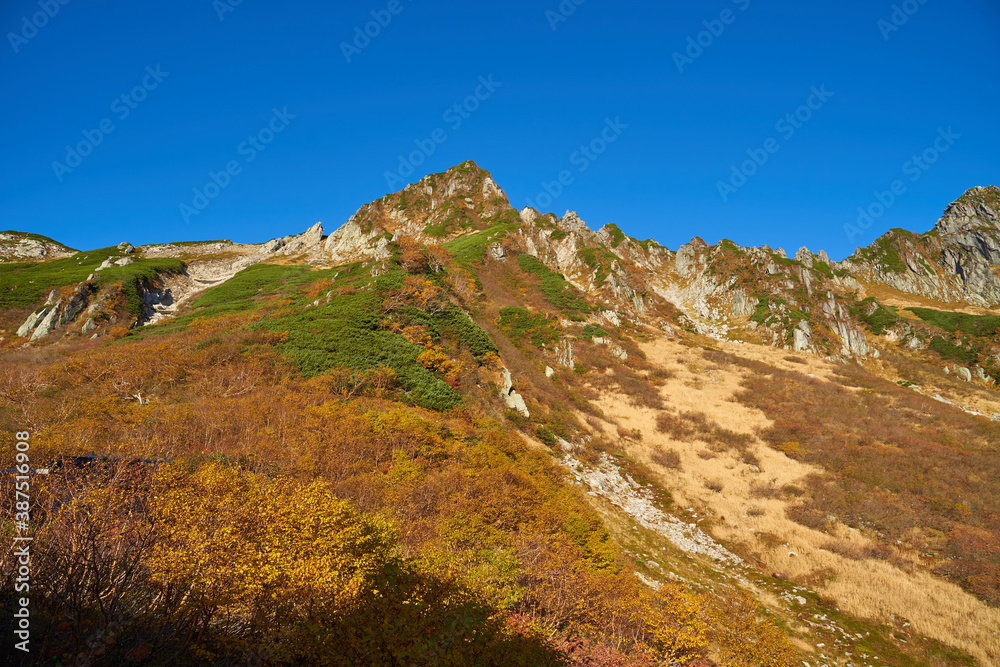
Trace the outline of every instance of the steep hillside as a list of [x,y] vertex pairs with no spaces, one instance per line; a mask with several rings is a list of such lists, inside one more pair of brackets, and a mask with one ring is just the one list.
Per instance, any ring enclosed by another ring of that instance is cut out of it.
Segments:
[[[13,433],[29,432],[31,465],[53,468],[32,478],[33,618],[42,641],[38,664],[61,664],[65,656],[95,664],[265,664],[884,665],[987,665],[1000,663],[1000,424],[1000,317],[992,315],[997,188],[973,189],[948,208],[935,230],[923,236],[894,231],[840,264],[802,248],[792,259],[783,251],[693,240],[675,252],[610,225],[592,231],[577,215],[515,210],[489,173],[467,162],[364,206],[328,237],[321,226],[256,245],[216,241],[102,249],[0,268],[0,412],[8,468],[16,464]],[[12,520],[18,509],[11,491],[2,503]],[[12,605],[14,580],[5,575],[3,596]]]

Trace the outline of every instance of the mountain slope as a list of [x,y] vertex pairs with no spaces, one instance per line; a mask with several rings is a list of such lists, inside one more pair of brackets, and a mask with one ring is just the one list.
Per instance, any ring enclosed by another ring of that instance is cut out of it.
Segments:
[[[994,389],[1000,320],[981,310],[978,275],[991,266],[996,189],[975,189],[950,207],[934,232],[907,240],[901,232],[840,264],[803,249],[790,259],[783,251],[693,240],[675,252],[609,225],[593,232],[578,216],[514,210],[489,173],[468,162],[366,205],[328,237],[321,226],[255,246],[216,242],[109,248],[0,272],[8,287],[0,312],[0,417],[11,432],[31,427],[33,463],[98,451],[129,459],[166,456],[177,465],[133,483],[152,485],[141,518],[149,530],[112,626],[91,615],[97,601],[79,598],[75,624],[51,634],[60,651],[86,638],[114,659],[119,632],[135,645],[242,661],[262,642],[277,647],[267,661],[333,659],[332,645],[429,665],[458,640],[485,664],[872,664],[994,664],[1000,657],[998,456],[1000,400]],[[41,621],[62,613],[60,595],[78,585],[60,564],[60,543],[78,538],[89,514],[52,513],[37,530]],[[95,531],[109,555],[131,540],[128,498],[98,474],[61,490],[59,475],[38,483],[42,498],[71,492],[81,508],[100,501],[115,509]],[[266,498],[285,493],[299,505],[377,559],[322,550],[305,532],[269,533],[243,507],[283,516]],[[893,252],[948,277],[932,284],[884,281]],[[217,612],[232,620],[200,635],[184,620]],[[297,595],[312,595],[326,630],[316,635]],[[208,578],[183,568],[198,554],[212,554]],[[100,560],[80,563],[84,578],[118,567]],[[349,574],[308,590],[309,576],[334,570]],[[169,590],[185,591],[170,608],[146,605]],[[242,532],[247,540],[229,545],[219,536]],[[171,630],[155,637],[143,633],[150,623]],[[372,623],[396,615],[395,629]]]

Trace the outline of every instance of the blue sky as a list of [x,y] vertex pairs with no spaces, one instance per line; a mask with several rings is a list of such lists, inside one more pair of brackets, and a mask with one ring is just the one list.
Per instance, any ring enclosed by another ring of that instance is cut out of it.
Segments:
[[[633,237],[651,237],[674,249],[692,237],[795,249],[803,245],[842,258],[893,226],[927,231],[948,203],[972,185],[1000,184],[1000,10],[992,0],[910,0],[906,3],[883,2],[802,3],[789,0],[728,0],[665,3],[589,0],[488,3],[418,0],[267,3],[257,0],[178,0],[154,5],[116,0],[8,0],[1,4],[0,228],[44,233],[75,247],[224,238],[251,243],[304,230],[318,220],[331,232],[365,202],[469,158],[490,171],[518,208],[532,201],[560,214],[574,209],[594,228],[614,222]],[[879,213],[877,193],[884,193],[882,214],[858,228],[858,207]],[[366,27],[375,37],[354,40]]]

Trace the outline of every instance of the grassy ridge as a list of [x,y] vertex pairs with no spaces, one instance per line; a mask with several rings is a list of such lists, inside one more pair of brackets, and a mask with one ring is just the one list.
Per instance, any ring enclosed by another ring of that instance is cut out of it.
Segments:
[[0,308],[19,307],[35,305],[44,300],[50,290],[84,281],[101,264],[110,257],[121,253],[115,246],[101,249],[77,253],[71,257],[40,263],[14,263],[0,265]]

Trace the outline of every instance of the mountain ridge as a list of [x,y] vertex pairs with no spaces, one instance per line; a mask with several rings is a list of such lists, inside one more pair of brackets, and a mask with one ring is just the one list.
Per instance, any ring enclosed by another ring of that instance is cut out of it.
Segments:
[[[274,473],[319,484],[363,512],[383,513],[399,523],[398,547],[419,590],[427,575],[475,590],[502,627],[533,627],[568,664],[650,665],[668,658],[687,667],[816,664],[990,664],[1000,653],[1000,557],[989,546],[1000,533],[995,442],[1000,442],[1000,317],[966,301],[946,303],[887,284],[885,275],[930,294],[976,289],[971,270],[947,279],[944,249],[953,249],[961,267],[991,267],[992,189],[968,191],[940,219],[936,234],[896,233],[850,263],[832,261],[826,254],[692,240],[674,251],[609,224],[593,231],[578,215],[515,210],[489,173],[468,162],[361,207],[343,226],[326,236],[322,225],[256,245],[214,241],[133,246],[127,243],[50,259],[0,264],[0,420],[32,420],[32,461],[97,452],[180,459],[171,483],[208,492],[231,483],[269,497]],[[178,558],[153,562],[161,577],[191,584]],[[41,562],[60,557],[59,541],[37,540]],[[923,285],[905,283],[911,265],[941,278]],[[230,500],[241,518],[256,511],[237,492]],[[361,619],[335,631],[363,626],[376,640],[388,635]],[[250,541],[233,562],[242,568],[257,551]],[[388,600],[373,593],[359,600],[364,610]],[[422,630],[391,641],[427,641]],[[160,549],[198,548],[190,544],[158,542]],[[446,610],[416,615],[432,623]],[[38,598],[58,611],[58,596]],[[40,570],[58,581],[59,567]],[[226,575],[230,560],[212,566]]]
[[[894,229],[840,263],[803,247],[791,258],[780,248],[740,246],[726,239],[711,245],[696,237],[673,252],[653,240],[634,240],[613,223],[593,230],[571,210],[561,217],[527,207],[518,212],[489,172],[470,160],[361,206],[349,220],[326,236],[321,222],[300,233],[257,244],[202,242],[140,246],[134,255],[111,256],[87,278],[91,281],[106,266],[154,258],[190,258],[182,272],[164,274],[161,286],[142,290],[142,313],[134,324],[154,322],[171,315],[197,291],[223,283],[244,269],[262,262],[308,263],[328,267],[359,262],[386,265],[401,240],[444,249],[475,248],[473,261],[505,262],[524,253],[535,258],[589,301],[594,311],[585,318],[594,323],[625,320],[666,330],[680,326],[714,338],[737,340],[811,352],[827,358],[877,358],[888,341],[918,351],[928,348],[931,334],[911,317],[901,317],[870,296],[887,288],[898,302],[933,300],[954,307],[990,308],[1000,304],[1000,191],[994,186],[970,188],[946,208],[934,228],[923,234]],[[989,381],[1000,378],[1000,347],[991,342],[969,359],[972,374]],[[35,335],[44,317],[35,309],[22,326],[34,340],[49,334]],[[65,326],[75,315],[52,320]],[[48,306],[65,308],[50,297]]]

